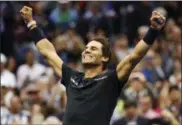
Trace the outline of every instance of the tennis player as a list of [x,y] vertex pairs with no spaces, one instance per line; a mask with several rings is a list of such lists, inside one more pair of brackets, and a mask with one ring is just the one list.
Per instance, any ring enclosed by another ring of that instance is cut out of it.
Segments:
[[47,61],[54,70],[60,77],[63,81],[61,83],[65,85],[68,99],[65,113],[63,123],[65,125],[109,125],[111,116],[116,105],[117,99],[120,93],[122,88],[127,81],[130,74],[134,68],[140,61],[145,55],[148,51],[156,38],[159,34],[165,23],[166,18],[159,13],[155,11],[152,14],[150,20],[150,27],[144,38],[140,40],[131,54],[126,57],[117,65],[116,69],[112,70],[107,69],[108,64],[111,58],[111,50],[108,42],[106,38],[100,36],[96,37],[89,41],[82,53],[82,63],[85,69],[85,72],[79,72],[67,66],[57,54],[54,47],[50,41],[45,37],[41,29],[37,26],[36,22],[33,18],[32,13],[32,8],[24,6],[20,12],[31,34],[31,37],[40,53],[44,56]]

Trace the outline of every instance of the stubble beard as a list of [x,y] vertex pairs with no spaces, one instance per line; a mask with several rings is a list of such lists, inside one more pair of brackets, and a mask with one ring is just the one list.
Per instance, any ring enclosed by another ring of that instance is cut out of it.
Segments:
[[90,69],[100,66],[100,64],[88,63],[83,63],[83,67],[86,69]]

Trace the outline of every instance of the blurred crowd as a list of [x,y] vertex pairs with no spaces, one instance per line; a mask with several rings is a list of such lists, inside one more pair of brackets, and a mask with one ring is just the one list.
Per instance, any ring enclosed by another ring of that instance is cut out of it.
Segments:
[[149,27],[149,19],[153,10],[157,10],[167,18],[166,24],[160,35],[152,46],[150,50],[140,63],[136,66],[123,90],[119,99],[111,120],[111,125],[148,125],[152,123],[162,125],[178,125],[182,122],[181,87],[182,83],[181,70],[181,47],[182,33],[181,29],[182,23],[182,2],[161,2],[157,1],[153,2],[149,1],[131,2],[127,1],[113,2],[109,1],[95,2],[88,2],[84,1],[76,2],[60,1],[54,2],[50,1],[42,2],[34,2],[30,1],[22,2],[9,1],[0,3],[0,16],[1,58],[1,65],[0,69],[1,75],[1,125],[12,124],[10,125],[24,124],[28,125],[41,124],[45,125],[52,124],[62,124],[67,99],[66,94],[66,88],[60,82],[60,78],[56,76],[52,69],[38,52],[33,42],[31,41],[29,32],[19,13],[20,9],[25,5],[29,6],[33,8],[34,18],[42,29],[47,37],[53,44],[58,54],[63,60],[67,64],[71,67],[80,71],[84,71],[80,59],[81,53],[90,38],[96,35],[104,35],[108,37],[113,51],[113,59],[108,68],[114,68],[126,55],[130,54],[139,40],[143,38]]

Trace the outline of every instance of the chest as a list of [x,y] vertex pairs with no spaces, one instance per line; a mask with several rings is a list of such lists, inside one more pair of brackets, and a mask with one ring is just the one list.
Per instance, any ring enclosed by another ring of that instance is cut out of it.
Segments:
[[70,81],[68,88],[67,93],[70,98],[70,96],[77,99],[79,98],[83,99],[87,99],[93,97],[99,97],[105,89],[105,91],[108,89],[108,85],[111,84],[110,79],[109,81],[109,76],[101,76],[103,77],[99,77],[91,79],[85,79],[77,77],[71,77],[69,83]]

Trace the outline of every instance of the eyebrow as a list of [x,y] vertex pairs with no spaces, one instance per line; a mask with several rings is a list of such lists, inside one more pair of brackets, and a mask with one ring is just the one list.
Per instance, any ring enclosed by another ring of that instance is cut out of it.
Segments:
[[[90,47],[93,49],[99,49],[97,47],[93,46]],[[85,49],[89,47],[87,46],[86,46]]]

